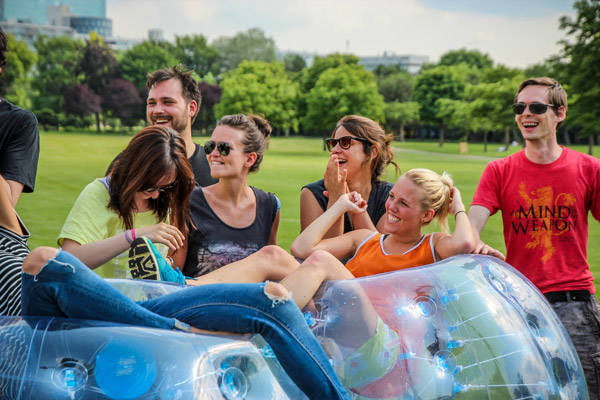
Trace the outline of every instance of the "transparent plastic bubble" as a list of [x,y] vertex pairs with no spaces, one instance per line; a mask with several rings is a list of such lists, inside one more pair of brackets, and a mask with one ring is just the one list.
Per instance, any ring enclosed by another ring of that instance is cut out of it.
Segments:
[[244,399],[248,391],[248,383],[244,374],[244,373],[237,368],[233,367],[227,367],[222,373],[220,379],[220,388],[223,395],[227,400],[233,400]]
[[62,362],[58,368],[53,371],[52,378],[56,386],[60,389],[67,392],[75,392],[84,387],[88,379],[88,372],[86,367],[82,363],[77,361],[68,360]]
[[[364,398],[405,399],[414,397],[421,399],[457,398],[464,399],[519,399],[540,397],[546,399],[589,399],[579,360],[566,331],[541,293],[515,269],[494,257],[465,255],[451,258],[435,264],[346,281],[329,281],[322,293],[329,306],[321,310],[318,329],[312,329],[322,343],[327,343],[326,351],[347,388]],[[341,286],[346,297],[356,303],[337,301],[335,293],[341,292]],[[359,366],[362,372],[358,375],[350,360]]]

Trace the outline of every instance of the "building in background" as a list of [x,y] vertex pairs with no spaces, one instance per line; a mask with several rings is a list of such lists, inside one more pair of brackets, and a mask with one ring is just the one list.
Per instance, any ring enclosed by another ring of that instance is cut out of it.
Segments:
[[398,66],[414,75],[419,73],[422,65],[428,62],[428,57],[419,55],[400,55],[393,53],[384,52],[382,56],[367,56],[361,57],[359,64],[363,65],[367,70],[371,71],[375,69],[380,65],[387,66]]
[[[416,55],[399,55],[392,53],[385,52],[380,56],[358,56],[360,59],[359,64],[364,66],[369,71],[375,70],[379,65],[388,66],[398,66],[414,75],[418,74],[423,64],[429,62],[428,56]],[[280,50],[276,50],[276,56],[279,61],[283,60],[286,55],[292,54],[297,55],[304,59],[307,66],[310,67],[314,61],[315,57],[326,57],[320,54],[302,51]]]
[[0,23],[5,31],[26,42],[31,46],[38,35],[57,36],[65,35],[78,38],[88,38],[89,32],[93,31],[106,38],[112,37],[112,20],[106,17],[106,0],[0,0]]
[[62,6],[68,8],[68,12],[73,16],[81,16],[102,18],[106,18],[106,0],[0,0],[0,21],[15,21],[32,24],[41,25],[48,25],[48,7],[58,7]]

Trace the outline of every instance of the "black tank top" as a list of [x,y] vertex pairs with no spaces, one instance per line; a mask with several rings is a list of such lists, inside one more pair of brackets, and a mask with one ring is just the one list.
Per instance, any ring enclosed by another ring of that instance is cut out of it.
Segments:
[[215,270],[223,266],[244,258],[257,251],[268,244],[272,228],[278,209],[276,195],[252,187],[257,202],[255,219],[249,226],[241,228],[232,227],[224,223],[209,206],[201,188],[197,187],[192,193],[190,203],[190,214],[195,227],[190,227],[188,250],[183,272],[185,276],[196,277]]
[[[369,196],[367,212],[372,222],[376,226],[380,219],[385,213],[385,203],[393,184],[389,182],[379,180],[372,184],[372,188]],[[322,193],[326,190],[325,186],[323,179],[309,184],[303,187],[309,189],[316,199],[323,211],[326,211],[329,200]],[[352,231],[353,229],[348,216],[346,212],[344,216],[344,233]]]

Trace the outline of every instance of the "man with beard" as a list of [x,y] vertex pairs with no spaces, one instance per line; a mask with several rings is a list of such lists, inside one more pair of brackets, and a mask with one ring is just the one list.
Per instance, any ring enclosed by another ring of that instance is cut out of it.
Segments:
[[[192,75],[192,71],[186,71],[178,66],[170,68],[161,69],[148,74],[147,87],[149,91],[147,100],[146,115],[148,124],[168,127],[178,132],[185,141],[187,156],[190,162],[197,185],[204,187],[215,184],[218,180],[211,177],[210,169],[203,146],[194,143],[192,139],[192,125],[199,111],[201,102],[201,95],[197,82]],[[108,168],[106,176],[111,169],[115,159]]]
[[192,71],[186,71],[176,66],[172,68],[158,70],[148,75],[147,85],[149,92],[147,100],[146,114],[148,123],[169,127],[180,133],[186,145],[187,156],[191,164],[197,184],[203,187],[211,185],[217,182],[210,174],[210,168],[203,147],[192,141],[192,125],[199,111],[201,102],[201,95],[197,82],[192,76]]

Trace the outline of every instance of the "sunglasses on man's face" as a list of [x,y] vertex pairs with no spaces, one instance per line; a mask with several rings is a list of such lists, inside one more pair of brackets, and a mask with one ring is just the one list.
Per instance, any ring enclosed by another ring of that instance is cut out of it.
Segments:
[[229,151],[233,150],[231,146],[228,142],[223,142],[215,143],[214,141],[210,140],[205,142],[204,147],[205,152],[207,155],[211,153],[212,153],[215,148],[216,147],[219,153],[223,156],[226,156],[231,152]]
[[156,187],[147,189],[144,189],[143,192],[150,194],[155,192],[159,192],[159,193],[172,191],[175,187],[177,183],[176,181],[171,184],[160,187]]
[[353,140],[364,143],[369,143],[369,141],[363,138],[349,136],[345,136],[338,139],[332,138],[326,139],[325,142],[327,146],[327,150],[331,152],[334,147],[339,144],[340,147],[345,150],[350,148]]
[[524,113],[527,107],[529,107],[529,111],[533,114],[541,115],[547,112],[548,107],[555,107],[552,104],[536,103],[527,104],[523,103],[516,103],[512,105],[514,113],[517,115],[520,115]]

